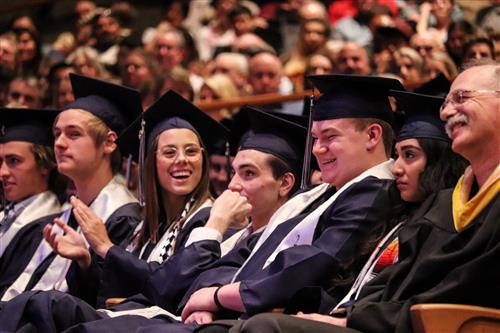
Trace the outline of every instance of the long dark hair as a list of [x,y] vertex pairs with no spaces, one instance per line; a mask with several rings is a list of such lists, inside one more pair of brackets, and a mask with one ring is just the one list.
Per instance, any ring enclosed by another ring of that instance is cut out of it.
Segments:
[[[418,188],[422,198],[426,198],[431,194],[447,188],[453,187],[456,183],[467,165],[467,161],[451,150],[451,143],[442,140],[430,139],[416,138],[426,157],[426,164],[419,177]],[[419,205],[419,203],[406,203],[397,207],[391,207],[399,213],[394,214],[395,218],[388,223],[383,223],[373,229],[367,237],[366,241],[362,242],[355,258],[340,264],[332,269],[332,275],[329,282],[329,292],[338,295],[348,291],[355,278],[366,261],[358,258],[368,258],[374,247],[395,224],[400,221],[406,220]]]
[[[156,151],[158,146],[159,134],[151,145],[148,150],[145,162],[145,185],[144,183],[145,195],[144,222],[138,238],[137,248],[140,248],[149,241],[155,244],[158,240],[160,227],[166,231],[172,222],[166,215],[166,212],[162,209],[161,190],[157,174],[156,161]],[[209,182],[208,153],[199,137],[198,139],[202,150],[202,156],[203,160],[202,167],[202,177],[200,181],[193,191],[186,197],[186,203],[193,197],[195,201],[187,213],[185,218],[180,221],[181,224],[210,197],[209,186]]]
[[424,199],[431,194],[439,191],[443,189],[453,187],[463,173],[465,168],[468,164],[466,160],[459,155],[453,152],[451,148],[451,143],[440,140],[431,139],[417,138],[418,142],[426,156],[426,165],[419,178],[418,189]]

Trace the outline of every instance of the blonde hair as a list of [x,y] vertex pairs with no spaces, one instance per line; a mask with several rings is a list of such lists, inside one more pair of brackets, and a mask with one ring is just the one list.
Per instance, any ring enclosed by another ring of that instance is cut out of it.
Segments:
[[[215,74],[210,76],[204,80],[204,84],[214,92],[218,99],[224,99],[235,98],[240,96],[238,89],[228,75],[224,74]],[[224,117],[230,117],[238,111],[238,108],[234,108],[230,109],[224,109],[220,110],[220,114]]]

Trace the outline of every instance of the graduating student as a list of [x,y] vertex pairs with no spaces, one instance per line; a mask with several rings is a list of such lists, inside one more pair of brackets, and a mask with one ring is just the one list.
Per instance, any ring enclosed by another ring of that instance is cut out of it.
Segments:
[[[341,272],[354,270],[364,257],[364,243],[373,237],[379,237],[389,225],[400,202],[390,170],[391,162],[388,157],[392,142],[392,129],[388,123],[393,121],[387,94],[389,88],[401,87],[397,80],[369,77],[335,75],[314,78],[317,85],[324,94],[319,100],[314,111],[313,133],[315,138],[313,152],[317,157],[324,179],[327,183],[296,195],[276,211],[244,263],[235,274],[217,279],[209,270],[201,274],[192,286],[181,303],[182,316],[186,323],[193,321],[200,323],[211,321],[215,313],[224,316],[231,315],[226,310],[232,310],[233,315],[239,313],[252,314],[285,305],[293,293],[305,285],[326,283],[324,277],[335,268]],[[190,331],[194,327],[187,325],[172,324],[161,327],[165,331]],[[150,325],[171,321],[163,317],[149,321]],[[357,91],[368,92],[361,95]],[[235,256],[243,254],[238,251]]]
[[[373,332],[412,332],[410,313],[411,305],[421,303],[445,303],[468,304],[496,308],[500,308],[499,270],[495,269],[500,255],[500,226],[498,222],[500,215],[500,152],[497,145],[500,140],[498,111],[500,70],[498,63],[475,64],[461,73],[452,84],[450,91],[441,109],[441,119],[446,122],[446,130],[452,141],[452,149],[467,159],[470,163],[454,189],[447,189],[430,196],[424,204],[430,208],[399,232],[399,262],[384,271],[365,286],[356,302],[346,309],[346,318],[330,318],[327,323],[286,316],[263,318],[268,315],[257,316],[248,321],[257,325],[243,327],[245,332]],[[324,317],[315,316],[309,319],[324,321]]]
[[212,206],[212,199],[208,189],[208,171],[209,165],[206,147],[212,145],[214,141],[227,136],[227,130],[192,104],[173,91],[169,91],[151,106],[120,138],[120,142],[134,142],[127,147],[135,153],[139,151],[137,138],[144,120],[145,145],[145,219],[138,236],[131,243],[133,250],[129,252],[111,242],[105,231],[83,204],[79,204],[84,211],[82,215],[77,215],[78,222],[82,225],[83,233],[92,248],[104,261],[99,306],[103,306],[107,297],[128,297],[140,292],[151,273],[164,263],[164,270],[168,271],[171,279],[177,276],[179,284],[188,283],[189,277],[215,260],[217,256],[196,247],[191,248],[189,253],[179,256],[172,256],[183,248],[192,230],[208,223],[207,229],[216,230],[222,235],[231,224],[236,224],[244,220],[249,208],[244,197],[227,194]]
[[51,130],[52,123],[58,112],[54,110],[32,109],[6,109],[0,109],[0,174],[3,193],[7,203],[5,210],[0,212],[0,296],[4,293],[5,289],[19,276],[31,258],[42,238],[41,231],[46,224],[52,222],[56,214],[60,213],[61,207],[57,197],[57,192],[62,190],[56,167],[53,150],[53,138]]
[[[140,97],[137,91],[98,80],[76,75],[70,75],[76,100],[68,105],[56,118],[53,127],[53,132],[55,139],[54,148],[58,171],[71,179],[74,183],[79,200],[87,204],[104,222],[111,239],[115,244],[120,244],[127,239],[140,220],[140,208],[136,199],[128,190],[114,179],[114,174],[118,171],[121,161],[119,150],[115,141],[118,134],[141,113]],[[2,301],[10,300],[24,291],[54,289],[73,292],[77,294],[84,291],[90,302],[96,302],[94,292],[97,288],[98,278],[81,269],[90,258],[86,257],[71,266],[72,261],[57,255],[46,241],[42,241],[38,245],[34,255],[16,280],[8,287],[3,296]],[[68,209],[55,223],[59,226],[52,229],[62,233],[62,225],[67,224],[73,227],[77,226],[72,209]]]
[[[444,122],[439,119],[439,110],[444,99],[431,96],[400,91],[390,91],[405,114],[400,117],[402,125],[396,138],[396,158],[392,170],[402,198],[407,204],[406,209],[400,217],[398,224],[385,235],[364,265],[350,290],[344,295],[339,294],[336,284],[336,279],[332,279],[332,288],[328,289],[329,294],[322,293],[315,287],[306,287],[293,297],[286,310],[287,314],[302,311],[296,317],[315,320],[294,326],[294,319],[290,316],[270,314],[257,316],[247,322],[235,321],[225,321],[215,322],[199,331],[204,332],[227,332],[231,327],[231,332],[247,331],[254,332],[315,332],[318,321],[328,322],[338,320],[331,315],[339,316],[358,298],[363,286],[387,267],[398,261],[399,247],[398,233],[410,221],[416,218],[420,212],[427,212],[428,206],[421,204],[427,197],[443,189],[452,187],[456,182],[465,168],[465,161],[451,150],[451,141],[444,130]],[[272,330],[268,325],[274,325]],[[310,312],[319,312],[324,314]]]
[[[246,134],[241,142],[235,166],[236,172],[228,190],[214,203],[213,210],[221,198],[230,195],[245,198],[253,205],[250,214],[252,222],[248,227],[224,242],[221,250],[219,243],[222,237],[220,232],[210,220],[204,228],[196,228],[196,232],[192,232],[186,246],[177,252],[152,273],[144,292],[150,299],[150,303],[160,305],[166,309],[175,308],[187,287],[186,280],[194,279],[203,268],[203,264],[215,259],[236,244],[242,244],[243,250],[246,243],[240,240],[252,237],[260,232],[269,218],[278,207],[286,201],[292,190],[296,188],[295,179],[300,174],[303,151],[302,147],[307,132],[304,128],[256,110],[252,110],[239,119],[245,124],[238,127],[240,132],[233,139],[240,138],[247,127],[253,130]],[[8,328],[17,327],[15,323],[30,322],[43,331],[59,331],[75,323],[120,315],[119,311],[103,313],[97,312],[74,298],[60,294],[49,296],[47,292],[33,296],[24,316],[21,316],[22,311],[21,302],[10,301],[1,313],[2,317],[12,310],[17,314],[10,317]],[[104,331],[116,326],[130,329],[146,318],[131,315],[93,322],[88,324]],[[137,296],[115,307],[116,311],[137,306],[138,301],[144,302],[144,297]],[[221,213],[227,215],[234,209],[227,205],[232,203],[225,199],[213,215],[220,218]],[[28,315],[34,310],[45,320],[38,321]],[[202,117],[196,123],[202,131],[206,126],[206,120]],[[143,314],[148,313],[159,313],[157,307],[144,310]],[[186,118],[187,110],[180,110],[173,113]],[[117,269],[125,274],[127,269],[126,265]],[[182,270],[190,270],[192,274],[184,274]],[[108,253],[121,250],[111,248]],[[128,262],[137,265],[130,257]],[[130,311],[122,314],[132,314]]]

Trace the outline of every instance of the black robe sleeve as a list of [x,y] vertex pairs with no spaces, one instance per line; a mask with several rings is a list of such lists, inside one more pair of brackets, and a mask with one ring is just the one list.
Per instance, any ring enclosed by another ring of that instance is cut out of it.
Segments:
[[[395,207],[400,204],[400,199],[392,180],[381,180],[374,177],[369,177],[352,185],[339,195],[335,201],[321,216],[315,232],[315,237],[311,245],[302,245],[289,248],[279,253],[274,261],[264,269],[241,281],[240,292],[247,313],[252,314],[261,312],[278,307],[285,307],[292,295],[304,286],[325,285],[327,281],[326,277],[331,276],[336,268],[356,267],[361,268],[366,258],[358,256],[362,248],[366,246],[365,242],[373,237],[373,232],[379,233],[390,228],[390,223],[394,222]],[[373,248],[376,242],[371,242]]]
[[[103,269],[103,259],[101,258],[91,250],[91,266],[86,270],[81,270],[76,263],[72,263],[66,276],[66,280],[68,285],[69,293],[82,299],[91,305],[98,306],[103,305],[97,301],[99,291],[101,284],[100,282],[104,276]],[[110,239],[114,244],[125,247],[128,241],[141,219],[140,206],[136,203],[130,203],[119,208],[107,219],[106,228]]]
[[[176,242],[174,255],[161,265],[156,262],[148,262],[139,258],[135,255],[126,251],[121,247],[115,246],[110,249],[104,261],[103,269],[103,273],[101,277],[101,287],[99,291],[99,304],[103,304],[106,299],[112,297],[128,297],[134,295],[143,291],[146,282],[152,274],[158,270],[167,272],[170,275],[178,274],[179,279],[185,278],[183,273],[196,268],[191,265],[199,260],[213,260],[210,254],[194,252],[193,251],[183,254],[184,245],[193,229],[199,227],[204,226],[209,216],[210,208],[204,208],[198,212],[180,232]],[[207,265],[200,262],[200,267]]]
[[199,289],[215,285],[221,285],[230,283],[233,277],[241,266],[249,256],[252,250],[261,234],[261,232],[256,232],[247,237],[236,245],[235,247],[224,256],[215,262],[206,270],[199,275],[191,284],[185,293],[183,298],[178,304],[177,312],[179,313],[187,302],[192,294]]
[[[413,224],[419,231],[402,229],[400,233],[400,254],[402,260],[385,271],[378,277],[368,283],[364,289],[360,299],[349,309],[347,326],[366,332],[412,332],[409,309],[415,303],[445,303],[466,304],[500,308],[500,270],[496,268],[500,257],[500,194],[495,198],[480,214],[468,228],[457,233],[454,229],[451,213],[451,191],[440,192],[431,209],[420,222]],[[385,288],[379,287],[385,283]]]
[[11,241],[0,259],[0,299],[5,292],[16,280],[26,267],[30,261],[43,238],[42,231],[46,224],[53,223],[54,218],[58,217],[61,214],[54,214],[39,219],[27,225],[20,230]]

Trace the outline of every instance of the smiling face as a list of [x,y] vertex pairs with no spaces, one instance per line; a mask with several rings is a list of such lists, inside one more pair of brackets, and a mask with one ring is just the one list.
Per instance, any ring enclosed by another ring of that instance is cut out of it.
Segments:
[[397,156],[394,164],[392,168],[392,172],[396,179],[396,184],[402,199],[408,202],[417,202],[423,200],[422,195],[419,191],[419,181],[420,175],[424,169],[426,164],[426,156],[417,139],[411,138],[396,143],[396,150]]
[[332,185],[338,189],[352,179],[360,174],[368,168],[363,158],[367,152],[366,147],[369,137],[365,130],[359,131],[356,127],[353,119],[330,119],[332,120],[314,121],[312,128],[312,134],[314,141],[313,148],[313,152],[318,162],[320,168],[323,181]]
[[173,196],[185,196],[193,192],[196,187],[199,183],[202,177],[203,161],[202,149],[197,135],[192,130],[181,128],[176,128],[164,131],[158,137],[158,141],[156,155],[156,163],[157,177],[163,193],[165,197]]
[[32,144],[27,142],[19,141],[12,141],[0,145],[0,177],[5,199],[14,202],[19,202],[29,197],[47,190],[48,175],[49,173],[47,169],[38,167],[32,149]]
[[500,132],[498,128],[500,121],[500,102],[499,93],[490,92],[482,93],[476,93],[473,91],[482,90],[499,90],[498,84],[495,80],[495,75],[500,75],[500,66],[496,65],[485,65],[473,67],[463,72],[456,78],[451,87],[448,95],[446,101],[449,101],[450,97],[456,94],[460,91],[464,91],[464,97],[459,101],[462,103],[447,102],[440,114],[442,120],[446,122],[446,129],[448,134],[452,140],[452,150],[464,157],[471,162],[476,158],[483,159],[487,157],[492,158],[492,154],[496,154],[498,159],[498,142],[500,142]]

